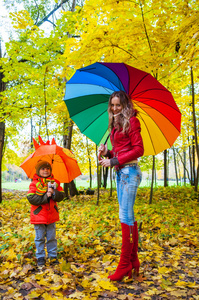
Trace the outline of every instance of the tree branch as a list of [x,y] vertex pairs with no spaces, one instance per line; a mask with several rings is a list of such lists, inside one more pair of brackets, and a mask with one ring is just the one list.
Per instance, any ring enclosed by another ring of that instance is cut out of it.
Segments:
[[178,155],[179,155],[181,162],[182,163],[184,168],[187,173],[188,178],[190,182],[191,182],[188,169],[187,169],[182,157],[179,151],[178,150],[177,148],[176,150]]
[[37,16],[36,24],[38,21],[40,12],[39,11],[38,5],[36,1],[37,0],[34,0],[35,4],[37,8],[37,13],[38,11]]
[[35,23],[35,25],[39,27],[40,26],[46,21],[50,21],[47,19],[52,15],[65,3],[69,1],[70,0],[62,0],[60,4],[55,6],[55,8],[45,17],[40,21]]
[[140,0],[140,5],[142,17],[144,28],[146,36],[149,46],[151,53],[152,51],[152,49],[149,37],[147,32],[144,16],[143,9],[141,1]]
[[123,48],[119,47],[121,46],[115,45],[112,44],[112,46],[121,50],[125,52],[135,59],[137,60],[137,58],[131,53]]

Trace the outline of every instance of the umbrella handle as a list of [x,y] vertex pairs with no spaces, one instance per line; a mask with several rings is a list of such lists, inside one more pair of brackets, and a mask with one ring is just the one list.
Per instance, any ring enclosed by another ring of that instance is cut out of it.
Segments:
[[48,190],[49,188],[56,189],[56,182],[55,181],[53,182],[48,182]]
[[105,146],[107,142],[109,137],[110,137],[110,132],[106,139],[104,143]]

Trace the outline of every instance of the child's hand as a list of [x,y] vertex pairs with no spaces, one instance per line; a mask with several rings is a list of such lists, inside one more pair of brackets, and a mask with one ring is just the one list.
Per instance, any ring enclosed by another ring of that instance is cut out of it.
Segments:
[[54,192],[55,191],[51,188],[48,188],[47,195],[49,197],[51,197]]

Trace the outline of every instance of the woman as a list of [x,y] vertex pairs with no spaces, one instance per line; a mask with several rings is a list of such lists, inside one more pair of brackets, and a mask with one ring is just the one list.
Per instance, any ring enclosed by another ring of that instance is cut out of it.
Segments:
[[[124,276],[132,277],[132,270],[133,268],[138,275],[140,264],[137,253],[138,249],[138,234],[137,223],[135,221],[133,208],[138,187],[141,181],[141,173],[137,159],[142,156],[144,151],[142,138],[140,132],[141,130],[139,121],[136,117],[137,112],[134,110],[132,102],[129,96],[124,91],[117,91],[112,94],[109,100],[108,108],[109,120],[109,127],[111,131],[110,137],[112,145],[112,149],[110,152],[105,145],[101,144],[98,151],[99,163],[105,167],[115,167],[117,180],[117,191],[119,206],[119,214],[122,230],[122,243],[121,254],[119,264],[114,274],[109,276],[110,279],[116,281],[122,280]],[[108,157],[105,159],[101,157],[101,156]]]

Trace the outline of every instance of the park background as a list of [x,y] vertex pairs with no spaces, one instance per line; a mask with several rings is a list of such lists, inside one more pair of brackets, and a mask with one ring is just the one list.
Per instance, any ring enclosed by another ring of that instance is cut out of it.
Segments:
[[[0,236],[0,300],[14,299],[21,300],[37,299],[46,300],[58,299],[91,300],[113,299],[126,300],[139,299],[154,300],[199,299],[198,243],[199,239],[198,204],[198,136],[199,106],[198,101],[199,55],[199,13],[197,0],[166,0],[162,1],[150,0],[86,0],[5,0],[0,2],[1,9],[0,100],[0,145],[1,183]],[[181,134],[171,148],[153,157],[142,157],[139,162],[144,176],[143,184],[138,190],[135,206],[135,212],[139,228],[139,257],[141,264],[140,275],[129,280],[125,278],[122,282],[111,283],[107,277],[109,273],[114,271],[119,261],[121,242],[121,232],[116,191],[111,194],[109,188],[104,188],[103,170],[101,170],[101,181],[98,202],[96,195],[81,194],[69,197],[59,205],[60,213],[60,221],[57,225],[58,249],[59,266],[48,265],[41,273],[36,266],[34,240],[34,228],[30,223],[30,210],[24,190],[24,177],[19,166],[26,157],[34,151],[32,140],[40,135],[44,141],[55,138],[58,145],[71,149],[75,155],[82,171],[82,181],[78,189],[96,187],[90,176],[96,176],[97,168],[96,152],[98,147],[79,132],[78,128],[71,121],[64,101],[65,85],[77,69],[97,61],[123,62],[149,73],[158,79],[172,94],[182,114]],[[154,191],[151,199],[152,174]]]
[[198,48],[198,10],[196,1],[143,1],[118,1],[114,0],[102,1],[87,1],[65,0],[60,2],[51,0],[34,2],[30,0],[16,1],[4,0],[2,5],[8,14],[1,17],[1,57],[0,61],[1,75],[1,109],[0,113],[1,135],[1,153],[3,157],[1,164],[1,181],[5,188],[5,182],[13,181],[19,172],[17,168],[26,157],[34,150],[32,140],[40,135],[45,141],[54,137],[58,145],[71,149],[75,155],[83,175],[89,177],[89,186],[93,187],[92,177],[97,171],[97,164],[96,157],[97,145],[81,134],[76,126],[71,120],[64,102],[65,85],[77,69],[97,61],[116,62],[123,62],[149,73],[162,83],[172,94],[182,114],[181,134],[171,148],[156,156],[142,158],[139,162],[144,175],[143,185],[148,185],[146,178],[152,179],[161,185],[163,178],[164,186],[168,185],[170,180],[177,185],[190,184],[197,192],[198,186],[198,158],[199,154],[198,145]]

